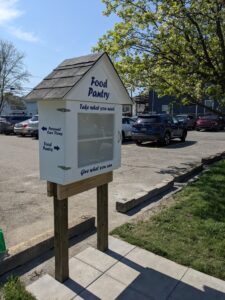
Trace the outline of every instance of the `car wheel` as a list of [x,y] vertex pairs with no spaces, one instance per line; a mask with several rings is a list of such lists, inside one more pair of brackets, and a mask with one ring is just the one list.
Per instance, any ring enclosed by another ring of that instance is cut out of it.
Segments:
[[181,138],[180,138],[182,142],[185,142],[187,134],[187,133],[186,129],[185,131],[183,131]]
[[140,146],[142,143],[142,141],[138,140],[136,141],[136,145]]
[[169,145],[170,143],[170,133],[168,132],[167,131],[161,141],[161,144],[165,146]]
[[200,128],[196,127],[196,131],[200,131]]

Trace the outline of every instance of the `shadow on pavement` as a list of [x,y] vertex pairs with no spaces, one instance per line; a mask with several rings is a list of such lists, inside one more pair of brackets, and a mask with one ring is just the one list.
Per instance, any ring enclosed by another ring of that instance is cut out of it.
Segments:
[[[207,286],[205,286],[203,291],[169,276],[165,274],[150,268],[144,267],[125,257],[121,258],[119,254],[110,250],[107,253],[107,254],[119,260],[128,267],[131,268],[131,273],[133,269],[140,274],[125,288],[129,288],[138,292],[145,297],[139,299],[177,299],[188,300],[193,299],[197,300],[201,299],[215,299],[219,300],[225,299],[225,293],[222,292]],[[129,298],[124,297],[126,290],[124,290],[116,299],[120,300]]]
[[70,278],[64,282],[64,285],[75,293],[78,294],[84,291],[85,289],[85,298],[82,299],[98,300],[102,300],[100,298],[96,296],[92,293],[83,287],[78,283],[73,280],[73,279]]
[[197,143],[197,141],[193,141],[187,140],[184,142],[171,141],[171,144],[168,146],[166,147],[169,149],[179,148],[183,148],[191,146]]
[[124,145],[131,145],[136,143],[132,140],[126,140],[122,142],[122,145],[126,146]]
[[163,146],[156,142],[146,142],[138,146],[138,147],[142,147],[157,148],[171,149],[182,148],[189,147],[197,143],[197,141],[191,141],[187,140],[184,142],[179,141],[175,140],[171,140],[170,144],[167,146]]
[[191,168],[195,167],[196,165],[196,163],[195,162],[192,162],[188,163],[181,163],[182,166],[181,167],[173,166],[169,166],[165,169],[159,169],[161,170],[156,172],[156,173],[161,174],[169,174],[173,176],[179,175],[182,172],[184,172]]
[[[53,258],[54,256],[54,248],[34,259],[0,276],[0,283],[5,283],[10,276],[21,276],[27,273],[31,270],[37,267],[43,263]],[[94,229],[89,231],[81,235],[77,236],[74,237],[69,240],[69,248],[81,242],[96,233],[96,228]],[[43,273],[38,274],[37,272],[36,276],[39,277],[43,275]]]
[[[203,285],[203,290],[181,281],[189,270],[181,270],[176,273],[175,278],[149,267],[144,267],[144,257],[143,260],[143,266],[109,249],[105,254],[116,259],[120,264],[116,263],[99,277],[94,282],[99,280],[102,276],[107,276],[109,282],[111,282],[111,290],[115,289],[117,296],[112,299],[123,300],[145,300],[150,299],[184,300],[188,300],[192,299],[197,300],[213,300],[211,299],[221,300],[225,300],[225,293],[205,285],[201,281],[201,277],[199,278],[200,286]],[[94,292],[87,288],[82,287],[81,285],[72,279],[69,279],[63,284],[79,295],[80,299],[96,300],[100,299],[101,290],[107,287],[96,285],[99,287]],[[173,262],[168,261],[164,267],[172,268]],[[174,272],[165,268],[165,272]],[[119,290],[116,289],[117,284],[120,286]],[[121,285],[125,287],[121,292]],[[154,259],[158,259],[156,255]],[[111,294],[109,290],[109,295]]]

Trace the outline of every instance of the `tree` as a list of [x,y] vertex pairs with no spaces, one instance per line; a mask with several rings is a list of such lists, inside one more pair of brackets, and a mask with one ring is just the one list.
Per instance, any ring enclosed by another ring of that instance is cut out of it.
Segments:
[[7,93],[14,90],[17,94],[20,90],[21,92],[23,82],[28,81],[29,73],[25,70],[23,62],[24,54],[19,52],[12,43],[6,41],[0,40],[0,114],[2,112],[6,98]]
[[204,100],[208,99],[215,100],[219,103],[218,114],[225,107],[225,0],[151,0],[102,0],[106,6],[105,15],[116,14],[121,20],[98,41],[98,45],[93,49],[97,51],[107,51],[112,57],[124,81],[127,86],[135,86],[147,91],[152,88],[157,91],[160,96],[167,95],[176,96],[177,100],[187,104],[193,103],[204,106]]

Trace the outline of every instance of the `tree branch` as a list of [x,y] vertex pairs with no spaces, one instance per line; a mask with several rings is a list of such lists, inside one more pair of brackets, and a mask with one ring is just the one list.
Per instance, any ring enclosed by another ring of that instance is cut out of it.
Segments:
[[218,76],[218,73],[214,65],[213,64],[208,52],[203,35],[199,26],[197,22],[198,21],[196,21],[191,17],[190,13],[186,11],[186,15],[191,22],[196,28],[200,39],[205,56],[207,62],[209,67],[211,67],[213,70],[215,75]]

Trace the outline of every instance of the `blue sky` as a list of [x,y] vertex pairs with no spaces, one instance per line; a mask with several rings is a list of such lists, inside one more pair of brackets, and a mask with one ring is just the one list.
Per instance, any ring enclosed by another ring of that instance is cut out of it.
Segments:
[[25,87],[32,88],[37,84],[60,63],[64,59],[83,55],[91,53],[91,49],[97,42],[100,37],[118,21],[116,16],[106,17],[102,15],[105,5],[99,0],[66,0],[62,1],[56,0],[0,0],[0,38],[12,42],[17,49],[25,53],[25,58],[24,62],[28,70],[32,75],[30,82],[25,84]]

